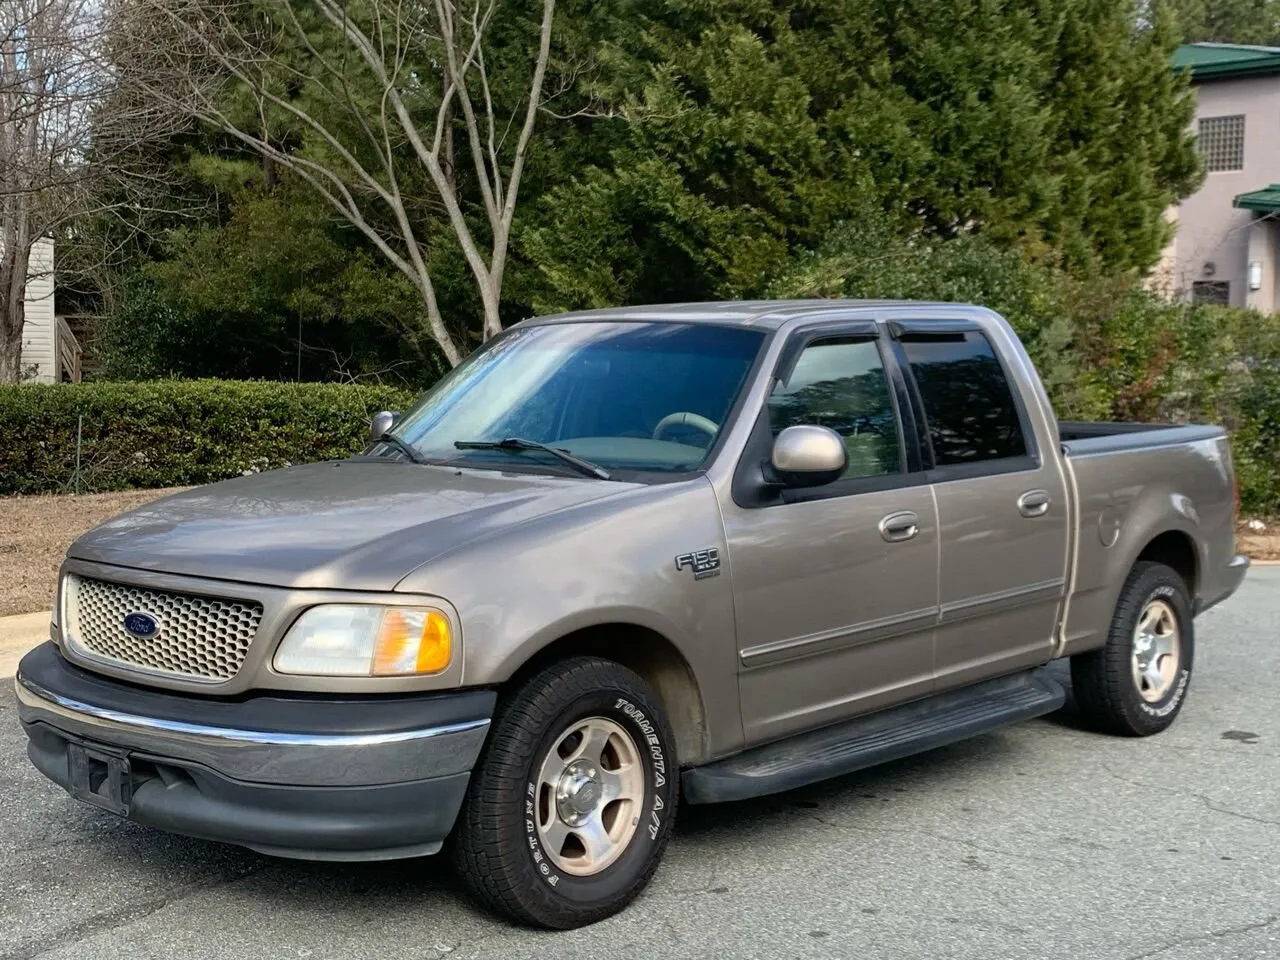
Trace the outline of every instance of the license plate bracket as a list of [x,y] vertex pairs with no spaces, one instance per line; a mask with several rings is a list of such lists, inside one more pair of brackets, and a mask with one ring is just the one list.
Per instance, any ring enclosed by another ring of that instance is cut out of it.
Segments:
[[131,766],[127,751],[83,742],[69,741],[67,752],[70,783],[69,792],[74,797],[122,816],[127,816],[131,806],[133,787]]

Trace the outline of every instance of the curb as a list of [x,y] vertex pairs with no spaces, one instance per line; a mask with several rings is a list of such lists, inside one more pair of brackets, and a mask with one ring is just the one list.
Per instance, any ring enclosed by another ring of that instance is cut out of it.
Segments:
[[51,613],[47,611],[34,613],[0,617],[0,677],[8,677],[14,674],[19,660],[29,650],[48,638]]

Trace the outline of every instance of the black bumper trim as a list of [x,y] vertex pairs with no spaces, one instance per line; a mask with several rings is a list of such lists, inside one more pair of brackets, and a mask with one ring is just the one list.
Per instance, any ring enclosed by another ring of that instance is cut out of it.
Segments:
[[496,695],[487,689],[433,694],[332,698],[266,695],[222,700],[160,692],[92,674],[65,661],[52,643],[37,648],[20,661],[16,685],[19,717],[28,736],[28,755],[39,771],[77,797],[144,825],[199,838],[230,843],[278,856],[330,860],[378,860],[438,852],[461,808],[473,765],[482,747]]
[[305,733],[320,736],[328,734],[345,736],[390,734],[490,719],[496,701],[496,692],[482,689],[407,696],[363,696],[339,695],[321,698],[262,694],[244,698],[222,699],[164,692],[92,674],[66,661],[52,642],[45,642],[24,656],[18,667],[19,675],[64,698],[92,704],[99,708],[186,724],[276,733]]
[[[437,853],[452,827],[465,795],[470,773],[378,786],[344,787],[294,787],[241,782],[164,758],[132,753],[134,782],[127,820],[179,834],[248,847],[271,855],[314,860],[378,860]],[[68,791],[72,790],[66,739],[50,728],[29,730],[28,756],[41,773]]]

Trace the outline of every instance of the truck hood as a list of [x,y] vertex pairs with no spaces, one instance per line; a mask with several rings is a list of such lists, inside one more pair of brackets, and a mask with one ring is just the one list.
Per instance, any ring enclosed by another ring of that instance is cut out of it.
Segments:
[[286,587],[391,591],[410,572],[446,552],[498,529],[616,493],[632,484],[409,464],[405,461],[351,460],[302,466],[226,481],[163,498],[105,523],[74,541],[67,554],[71,558],[168,573]]

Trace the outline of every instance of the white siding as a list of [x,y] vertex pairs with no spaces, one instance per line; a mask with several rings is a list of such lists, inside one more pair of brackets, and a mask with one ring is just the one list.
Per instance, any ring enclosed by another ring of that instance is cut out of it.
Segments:
[[58,378],[53,261],[54,251],[52,238],[42,238],[32,246],[26,290],[25,319],[23,334],[22,365],[24,371],[34,369],[34,375],[31,379],[37,382],[56,382]]

